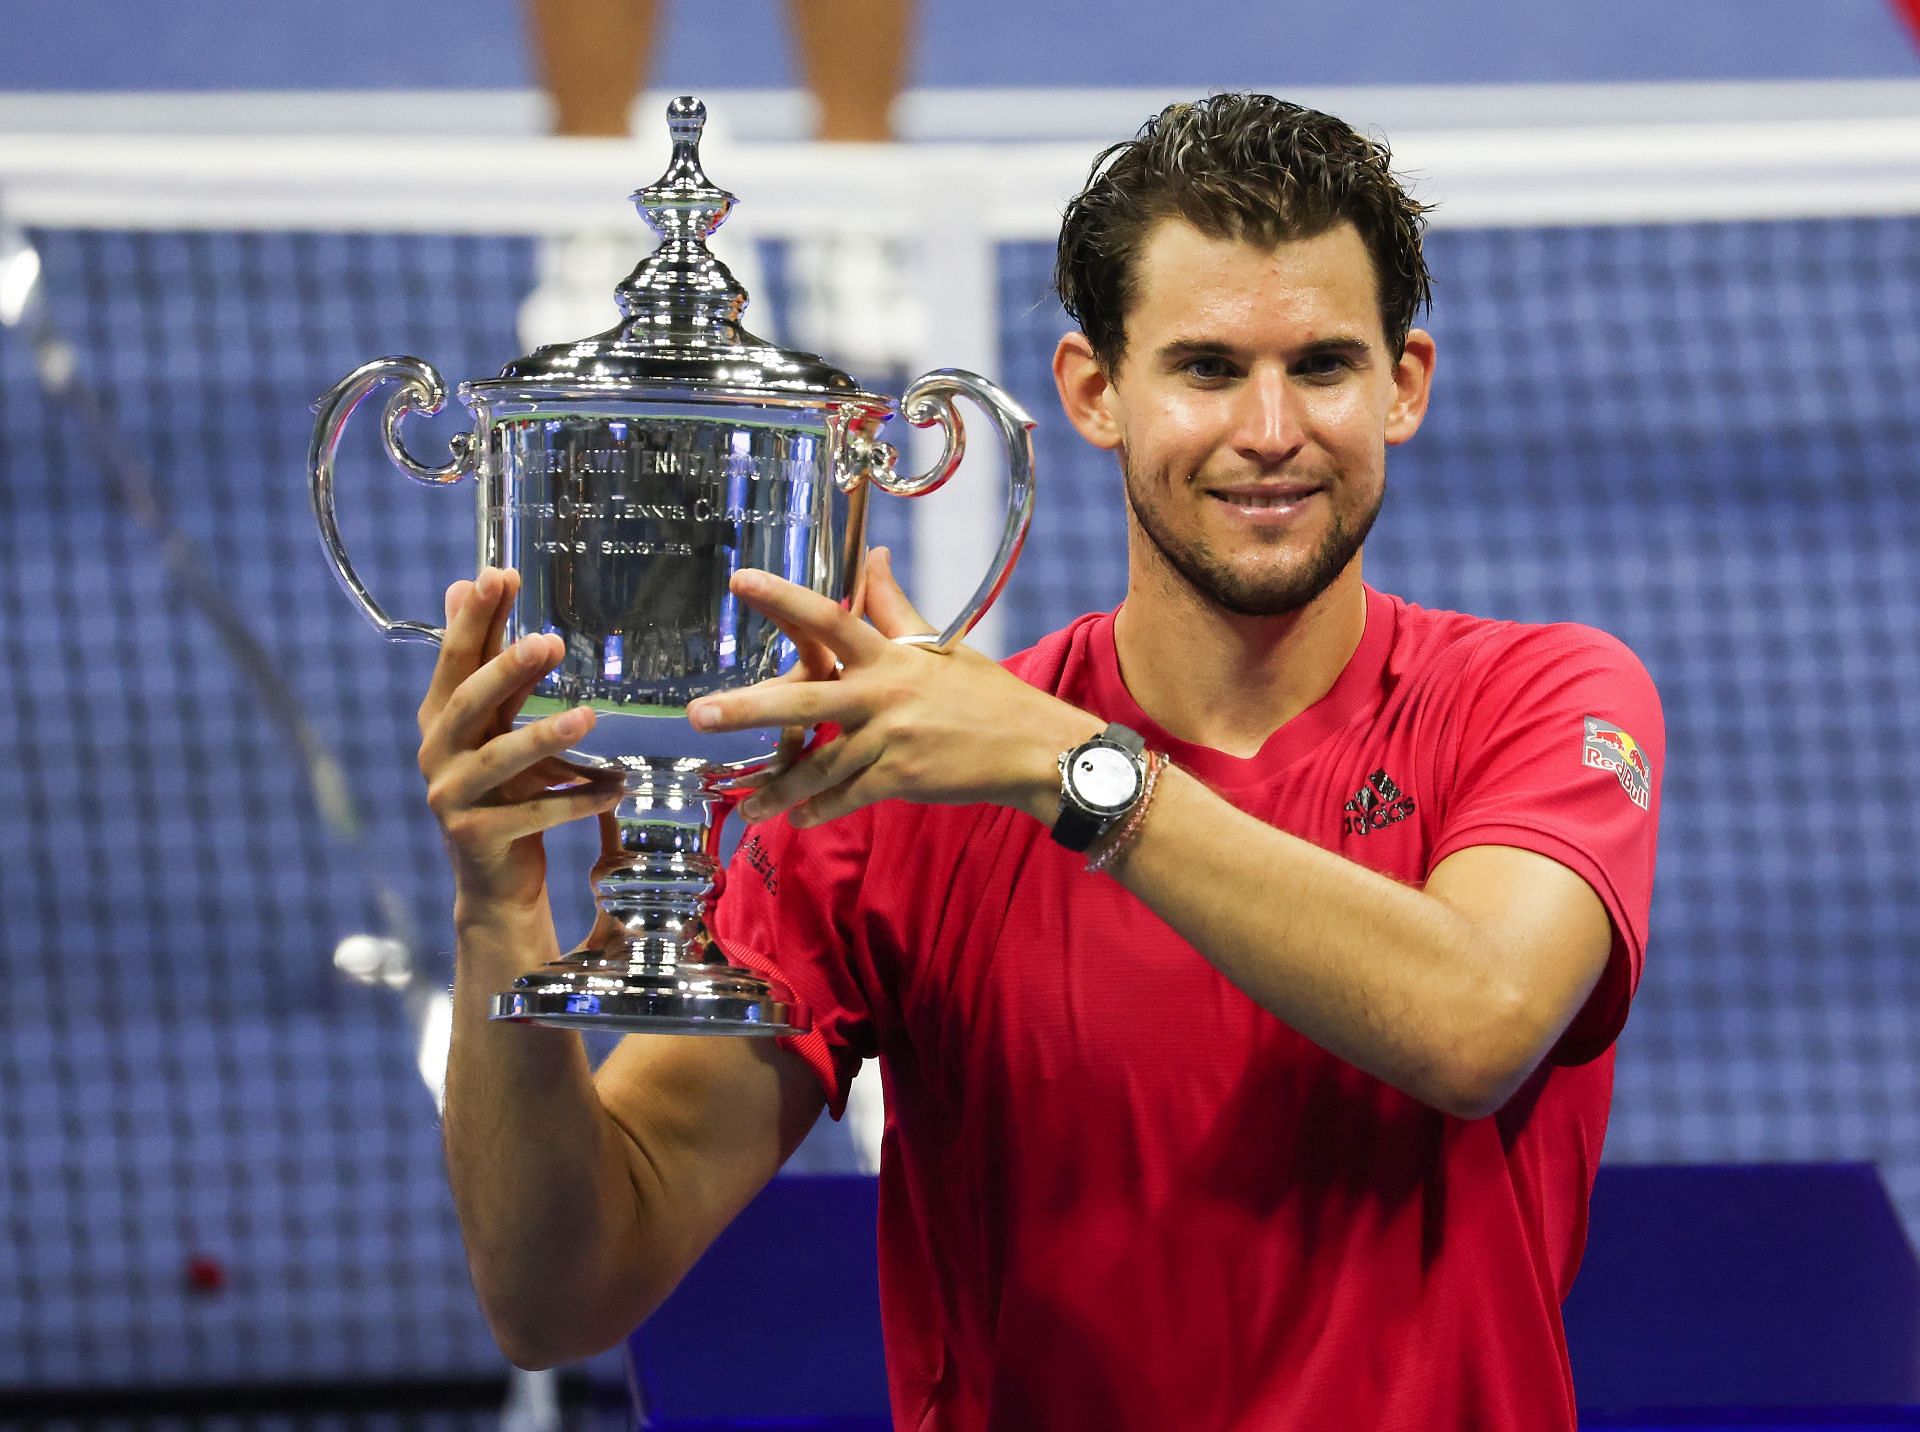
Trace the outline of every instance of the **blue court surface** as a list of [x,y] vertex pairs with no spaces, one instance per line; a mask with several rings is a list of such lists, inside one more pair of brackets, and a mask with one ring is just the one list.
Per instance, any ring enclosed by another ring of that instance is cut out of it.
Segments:
[[[1586,1264],[1565,1309],[1584,1427],[1628,1429],[1903,1429],[1920,1427],[1920,1270],[1879,1179],[1868,1165],[1605,1167],[1596,1183]],[[667,1432],[756,1427],[862,1432],[887,1426],[872,1235],[877,1185],[865,1177],[812,1177],[776,1181],[719,1241],[658,1314],[631,1341],[654,1425]],[[754,1372],[743,1378],[740,1357],[746,1349]]]

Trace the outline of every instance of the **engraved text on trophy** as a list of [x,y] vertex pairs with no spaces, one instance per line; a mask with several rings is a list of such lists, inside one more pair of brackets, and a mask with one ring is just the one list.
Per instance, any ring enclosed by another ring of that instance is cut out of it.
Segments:
[[517,629],[556,632],[568,646],[564,664],[539,687],[540,704],[591,702],[605,714],[674,716],[695,696],[768,678],[791,662],[792,649],[775,625],[730,594],[729,579],[742,566],[766,569],[839,599],[845,595],[834,541],[834,505],[846,501],[828,477],[825,429],[760,424],[730,416],[649,416],[644,420],[573,412],[504,418],[495,425],[497,458],[512,476],[502,488],[511,498],[484,513],[498,549],[523,574]]

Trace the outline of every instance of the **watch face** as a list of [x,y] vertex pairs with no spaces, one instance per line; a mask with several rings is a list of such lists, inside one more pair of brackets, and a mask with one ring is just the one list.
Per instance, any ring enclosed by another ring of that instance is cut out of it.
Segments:
[[1078,752],[1071,763],[1069,778],[1074,795],[1085,805],[1097,811],[1112,812],[1123,809],[1135,799],[1142,783],[1137,763],[1123,751],[1109,746],[1095,746]]

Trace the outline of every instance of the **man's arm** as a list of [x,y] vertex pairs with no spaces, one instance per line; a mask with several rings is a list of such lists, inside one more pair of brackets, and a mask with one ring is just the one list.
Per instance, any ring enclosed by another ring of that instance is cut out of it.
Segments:
[[489,572],[449,592],[447,637],[421,714],[421,768],[452,859],[456,882],[456,974],[444,1128],[449,1176],[479,1300],[503,1352],[520,1366],[543,1367],[589,1355],[617,1343],[668,1294],[708,1243],[771,1177],[816,1118],[825,1098],[803,1060],[765,1040],[629,1036],[594,1076],[577,1033],[489,1021],[489,999],[527,969],[557,956],[539,835],[546,827],[610,808],[620,788],[594,783],[555,787],[567,771],[550,763],[580,732],[558,715],[513,731],[510,722],[533,684],[557,662],[556,639],[536,635],[501,653],[500,635],[518,583],[512,573]]
[[[1601,976],[1611,947],[1611,922],[1595,892],[1573,871],[1533,852],[1494,845],[1461,850],[1438,866],[1421,891],[1265,825],[1176,769],[1164,773],[1137,841],[1117,873],[1126,885],[1251,998],[1323,1047],[1429,1105],[1467,1118],[1499,1108],[1564,1032]],[[1008,804],[1051,826],[1059,806],[1057,755],[1105,728],[1103,720],[1023,683],[986,658],[961,647],[945,659],[894,644],[888,637],[925,629],[876,553],[869,588],[871,627],[824,598],[764,574],[739,573],[734,589],[793,633],[829,645],[844,664],[839,679],[727,693],[695,703],[694,712],[720,729],[833,721],[842,736],[755,795],[746,814],[758,820],[784,809],[802,826],[830,819],[880,799]]]
[[[1598,896],[1579,875],[1547,857],[1514,847],[1480,846],[1460,850],[1437,866],[1422,892],[1245,815],[1182,770],[1163,771],[1139,836],[1116,871],[1118,878],[1251,998],[1320,1046],[1434,1107],[1467,1119],[1501,1108],[1557,1042],[1601,977],[1611,946],[1612,924]],[[1050,824],[1058,798],[1057,780],[1034,812]]]

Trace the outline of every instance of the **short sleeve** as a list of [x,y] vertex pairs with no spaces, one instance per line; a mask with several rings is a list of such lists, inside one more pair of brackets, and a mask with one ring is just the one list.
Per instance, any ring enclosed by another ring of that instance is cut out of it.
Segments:
[[1591,628],[1563,624],[1525,628],[1471,665],[1457,740],[1453,782],[1428,871],[1456,851],[1476,845],[1510,845],[1543,854],[1576,872],[1595,890],[1610,918],[1615,935],[1606,971],[1550,1057],[1571,1065],[1599,1056],[1618,1035],[1640,977],[1647,938],[1665,749],[1664,719],[1655,686],[1640,661],[1619,640]]
[[865,952],[858,938],[857,912],[867,867],[872,823],[870,810],[801,831],[781,817],[749,827],[729,864],[711,923],[724,954],[735,962],[783,981],[809,1014],[811,1030],[781,1040],[804,1059],[819,1077],[833,1118],[842,1116],[851,1080],[875,1048],[872,984]]

